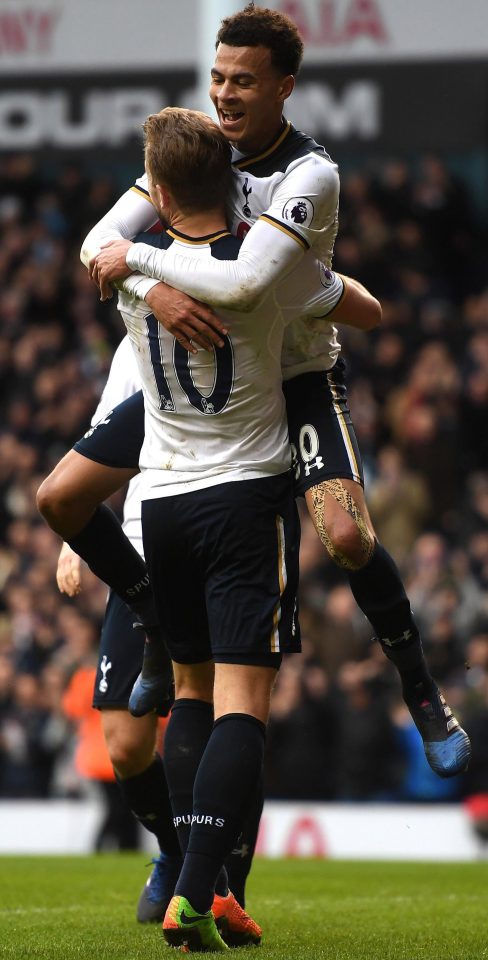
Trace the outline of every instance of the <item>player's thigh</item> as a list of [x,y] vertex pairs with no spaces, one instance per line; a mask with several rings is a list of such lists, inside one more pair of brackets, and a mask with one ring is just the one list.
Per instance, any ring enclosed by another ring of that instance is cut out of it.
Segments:
[[[144,437],[144,404],[142,392],[140,391],[114,408],[82,437],[57,465],[38,490],[38,507],[49,522],[54,521],[67,510],[81,511],[93,509],[123,486],[139,472],[139,457]],[[64,530],[58,531],[64,535]]]
[[141,669],[145,639],[144,631],[133,627],[134,615],[120,598],[112,590],[109,595],[100,639],[99,656],[94,689],[93,706],[100,709],[112,709],[127,710],[130,693]]
[[229,713],[241,713],[251,715],[266,724],[268,719],[271,693],[277,674],[277,668],[270,666],[260,666],[235,663],[216,663],[215,668],[214,699],[214,714],[216,720]]
[[173,666],[175,686],[175,698],[195,699],[211,703],[213,702],[213,698],[214,678],[215,668],[213,660],[202,663],[190,664],[173,662]]
[[142,391],[139,391],[116,406],[92,427],[85,434],[74,446],[74,450],[86,458],[114,469],[128,469],[138,473],[140,451],[144,438],[144,401]]
[[38,506],[42,514],[49,519],[51,512],[88,505],[94,507],[105,500],[132,479],[137,473],[139,469],[127,468],[113,468],[88,458],[73,449],[66,454],[39,488],[38,495]]
[[362,487],[364,482],[360,452],[350,414],[344,377],[344,363],[340,358],[330,372],[306,373],[284,383],[283,387],[286,400],[290,440],[292,446],[293,468],[296,495],[303,496],[309,488],[330,479],[339,478],[353,482]]
[[193,495],[189,493],[182,496],[144,500],[142,504],[142,523],[145,558],[152,587],[160,629],[173,661],[177,664],[187,665],[204,664],[212,659],[207,616],[205,590],[205,577],[201,562],[199,517],[195,516]]
[[253,665],[274,666],[283,651],[299,651],[300,643],[296,604],[299,546],[299,524],[290,475],[226,483],[179,496],[143,501],[142,513],[144,550],[157,607],[160,625],[173,660],[183,664],[203,663],[211,658],[223,662],[229,659]]
[[211,548],[207,556],[207,572],[206,595],[212,653],[216,662],[229,662],[268,667],[276,666],[282,652],[299,652],[300,646],[297,605],[299,542],[299,523],[290,474],[221,485],[210,511],[209,521],[212,525]]

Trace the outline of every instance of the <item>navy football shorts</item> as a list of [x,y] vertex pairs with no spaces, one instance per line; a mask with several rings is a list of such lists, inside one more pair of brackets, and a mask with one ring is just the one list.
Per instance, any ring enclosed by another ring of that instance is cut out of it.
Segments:
[[106,609],[100,640],[99,659],[94,689],[93,706],[99,709],[109,708],[127,710],[129,697],[134,683],[141,669],[145,637],[144,631],[133,629],[134,615],[120,598],[111,591]]
[[119,404],[103,418],[86,432],[83,438],[76,442],[73,449],[85,457],[109,467],[138,469],[140,452],[144,438],[144,402],[142,389]]
[[213,658],[217,662],[279,666],[282,653],[300,651],[297,603],[299,544],[299,524],[290,473],[265,478],[225,483],[175,496],[143,501],[142,510],[144,549],[160,622],[172,658],[178,663],[201,663]]
[[292,470],[294,478],[296,496],[303,496],[308,489],[328,479],[339,478],[351,479],[364,486],[363,470],[360,453],[349,410],[344,376],[345,362],[340,357],[330,371],[305,373],[283,383],[283,389],[286,402],[290,441],[292,448]]

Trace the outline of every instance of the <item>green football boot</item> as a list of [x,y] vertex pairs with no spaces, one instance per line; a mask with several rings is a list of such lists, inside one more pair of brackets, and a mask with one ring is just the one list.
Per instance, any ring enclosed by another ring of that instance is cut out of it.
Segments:
[[170,902],[163,921],[163,934],[166,941],[170,946],[177,947],[183,952],[218,952],[230,949],[219,934],[211,909],[205,914],[197,913],[186,898],[179,896],[174,896]]

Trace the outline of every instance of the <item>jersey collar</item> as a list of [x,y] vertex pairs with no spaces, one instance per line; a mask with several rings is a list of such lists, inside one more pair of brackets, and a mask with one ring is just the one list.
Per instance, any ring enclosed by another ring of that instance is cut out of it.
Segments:
[[278,136],[269,147],[265,150],[257,154],[240,157],[233,162],[233,167],[237,169],[246,169],[251,165],[268,157],[279,148],[290,134],[293,128],[291,122],[283,119],[284,126]]
[[190,237],[184,234],[173,227],[167,228],[166,233],[171,237],[189,245],[204,245],[209,244],[223,237],[231,235],[229,231],[225,229],[212,234],[201,237]]

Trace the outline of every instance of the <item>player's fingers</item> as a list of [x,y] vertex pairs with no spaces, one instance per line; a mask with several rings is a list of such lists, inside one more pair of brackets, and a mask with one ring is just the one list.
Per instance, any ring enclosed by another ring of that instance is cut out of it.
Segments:
[[199,351],[192,341],[191,331],[185,333],[180,329],[178,333],[174,333],[175,339],[179,342],[182,347],[190,353],[195,354]]
[[72,597],[79,593],[81,589],[80,571],[80,567],[78,558],[71,558],[65,555],[59,563],[56,575],[57,584],[60,592]]
[[94,273],[96,269],[96,256],[92,258],[89,260],[88,272],[91,279],[95,279],[94,277]]
[[194,330],[193,329],[191,336],[191,341],[193,345],[197,345],[208,351],[212,350],[213,346],[212,341],[208,335],[207,337],[204,333]]
[[80,564],[80,561],[78,557],[72,558],[70,568],[70,581],[75,592],[79,593],[81,589]]
[[65,593],[70,596],[70,591],[67,574],[66,562],[64,559],[59,565],[57,570],[56,577],[58,588],[61,593]]
[[190,324],[180,319],[179,319],[177,323],[166,322],[164,325],[167,331],[172,334],[175,339],[180,343],[182,347],[190,353],[198,353],[194,332]]
[[217,334],[226,335],[228,332],[226,325],[222,322],[220,318],[213,313],[213,311],[204,304],[196,303],[193,308],[193,315],[194,321],[198,324],[208,328]]
[[223,345],[222,339],[228,332],[228,328],[213,313],[209,314],[208,319],[206,315],[202,315],[200,308],[198,308],[198,313],[194,311],[191,322],[195,330],[201,330],[204,334],[212,339],[212,343],[216,343],[220,340],[219,346]]
[[63,578],[58,571],[56,575],[56,580],[58,588],[61,594],[66,592]]
[[80,592],[80,588],[75,586],[72,579],[69,576],[65,577],[63,582],[64,584],[64,590],[61,591],[65,593],[71,598],[75,596]]
[[80,592],[81,587],[80,572],[81,563],[78,555],[71,553],[64,558],[64,584],[66,591],[71,596],[73,596]]
[[210,349],[214,346],[221,347],[225,344],[221,334],[197,317],[193,317],[188,321],[192,331],[191,335],[193,340],[206,349]]
[[113,292],[107,274],[103,268],[99,270],[100,301],[110,300]]
[[93,264],[90,276],[92,280],[98,288],[100,286],[99,277],[99,266],[97,262],[96,257],[91,263]]
[[69,591],[70,596],[73,596],[78,591],[79,587],[79,582],[76,578],[76,571],[71,564],[70,567],[66,574],[65,581],[66,586]]

